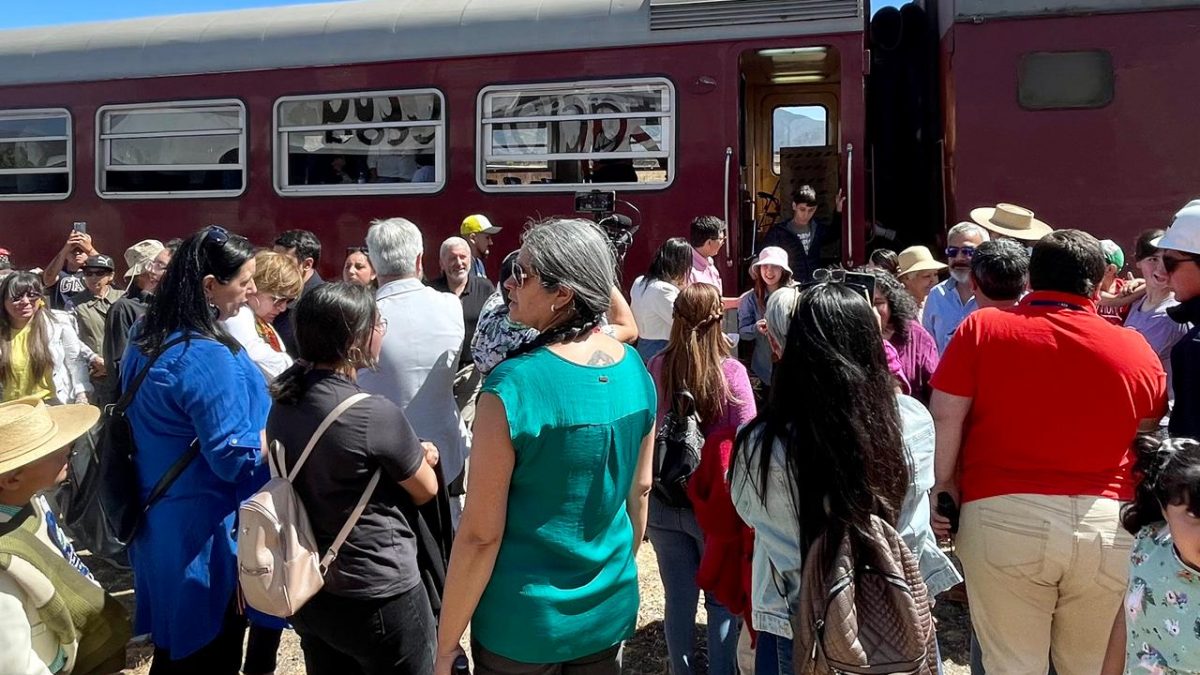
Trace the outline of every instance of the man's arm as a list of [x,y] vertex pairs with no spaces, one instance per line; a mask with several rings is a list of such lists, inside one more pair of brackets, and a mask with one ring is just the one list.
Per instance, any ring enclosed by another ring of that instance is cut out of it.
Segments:
[[941,492],[947,492],[959,504],[959,490],[957,482],[958,465],[963,433],[963,426],[974,400],[970,397],[958,396],[934,389],[929,407],[935,423],[935,454],[934,463],[935,483],[930,492],[931,506],[931,523],[936,534],[941,538],[949,537],[950,524],[948,519],[938,514],[936,510],[936,497]]

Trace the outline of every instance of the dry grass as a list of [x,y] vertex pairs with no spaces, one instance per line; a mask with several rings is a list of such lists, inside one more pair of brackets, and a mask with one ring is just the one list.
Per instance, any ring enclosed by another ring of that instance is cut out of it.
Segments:
[[[664,608],[663,594],[654,554],[648,541],[642,548],[638,557],[642,602],[639,611],[637,633],[627,644],[625,651],[625,672],[634,675],[658,675],[668,672],[662,619]],[[964,607],[956,603],[940,602],[936,612],[939,623],[939,637],[946,675],[965,675],[969,670],[967,656],[969,637],[969,621]],[[95,559],[88,559],[97,578],[123,602],[132,607],[131,577],[128,573],[117,570]],[[297,636],[291,630],[285,631],[278,656],[277,675],[304,675],[305,670]],[[147,675],[152,649],[147,645],[133,645],[129,651],[127,675]],[[702,603],[697,612],[697,631],[698,673],[707,673],[707,663],[704,657],[705,624],[706,616]]]

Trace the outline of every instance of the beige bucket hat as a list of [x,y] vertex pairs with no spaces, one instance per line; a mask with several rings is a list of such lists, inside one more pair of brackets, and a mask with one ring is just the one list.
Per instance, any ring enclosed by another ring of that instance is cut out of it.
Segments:
[[161,241],[151,239],[147,239],[138,242],[127,249],[123,255],[128,268],[124,278],[130,279],[147,271],[154,260],[165,248]]
[[974,208],[970,213],[971,219],[980,226],[996,234],[1030,242],[1036,242],[1054,230],[1046,223],[1035,218],[1031,210],[1013,204],[1001,203],[993,207]]
[[0,475],[32,463],[63,448],[84,434],[97,423],[100,413],[96,406],[78,404],[57,406],[47,406],[41,399],[25,398],[0,405]]
[[912,246],[905,249],[898,254],[899,271],[897,273],[898,277],[914,272],[947,269],[947,265],[936,260],[930,250],[925,246]]

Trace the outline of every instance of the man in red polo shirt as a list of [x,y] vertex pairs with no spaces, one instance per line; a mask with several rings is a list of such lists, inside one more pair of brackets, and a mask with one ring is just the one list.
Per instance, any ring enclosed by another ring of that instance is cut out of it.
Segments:
[[[1098,240],[1076,229],[1053,232],[1034,245],[1029,268],[1030,293],[1014,309],[982,309],[967,317],[950,343],[933,378],[932,412],[936,423],[936,483],[930,499],[945,491],[962,506],[956,547],[966,576],[972,618],[988,673],[1046,675],[1049,654],[1059,675],[1094,674],[1100,670],[1111,623],[1125,588],[1131,537],[1118,526],[1119,501],[1133,498],[1131,443],[1139,429],[1153,429],[1166,406],[1165,376],[1158,358],[1139,334],[1111,324],[1098,315],[1095,304],[1106,261]],[[949,534],[949,521],[936,515],[932,523],[940,535]]]

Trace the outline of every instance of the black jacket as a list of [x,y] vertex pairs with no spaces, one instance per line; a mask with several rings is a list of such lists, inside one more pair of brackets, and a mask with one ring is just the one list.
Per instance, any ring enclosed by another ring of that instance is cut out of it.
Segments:
[[1171,349],[1172,385],[1174,396],[1174,405],[1169,424],[1169,432],[1172,437],[1181,436],[1200,439],[1200,296],[1168,309],[1168,316],[1180,323],[1193,323],[1193,328]]
[[96,391],[97,403],[102,406],[116,401],[119,395],[120,381],[120,365],[133,325],[145,315],[151,295],[143,291],[134,280],[124,295],[113,304],[106,317],[102,354],[108,374],[103,380],[102,390]]
[[[291,312],[290,308],[278,314],[272,324],[279,336],[288,354],[295,358],[299,358]],[[311,277],[304,284],[301,295],[318,286],[327,283],[315,270]]]
[[811,280],[813,272],[822,266],[821,250],[824,245],[837,238],[841,222],[840,213],[835,212],[829,222],[825,223],[814,218],[810,224],[812,239],[810,246],[806,250],[797,234],[788,227],[788,220],[782,220],[775,223],[763,238],[759,249],[769,246],[776,246],[784,249],[787,253],[794,280],[801,283]]

